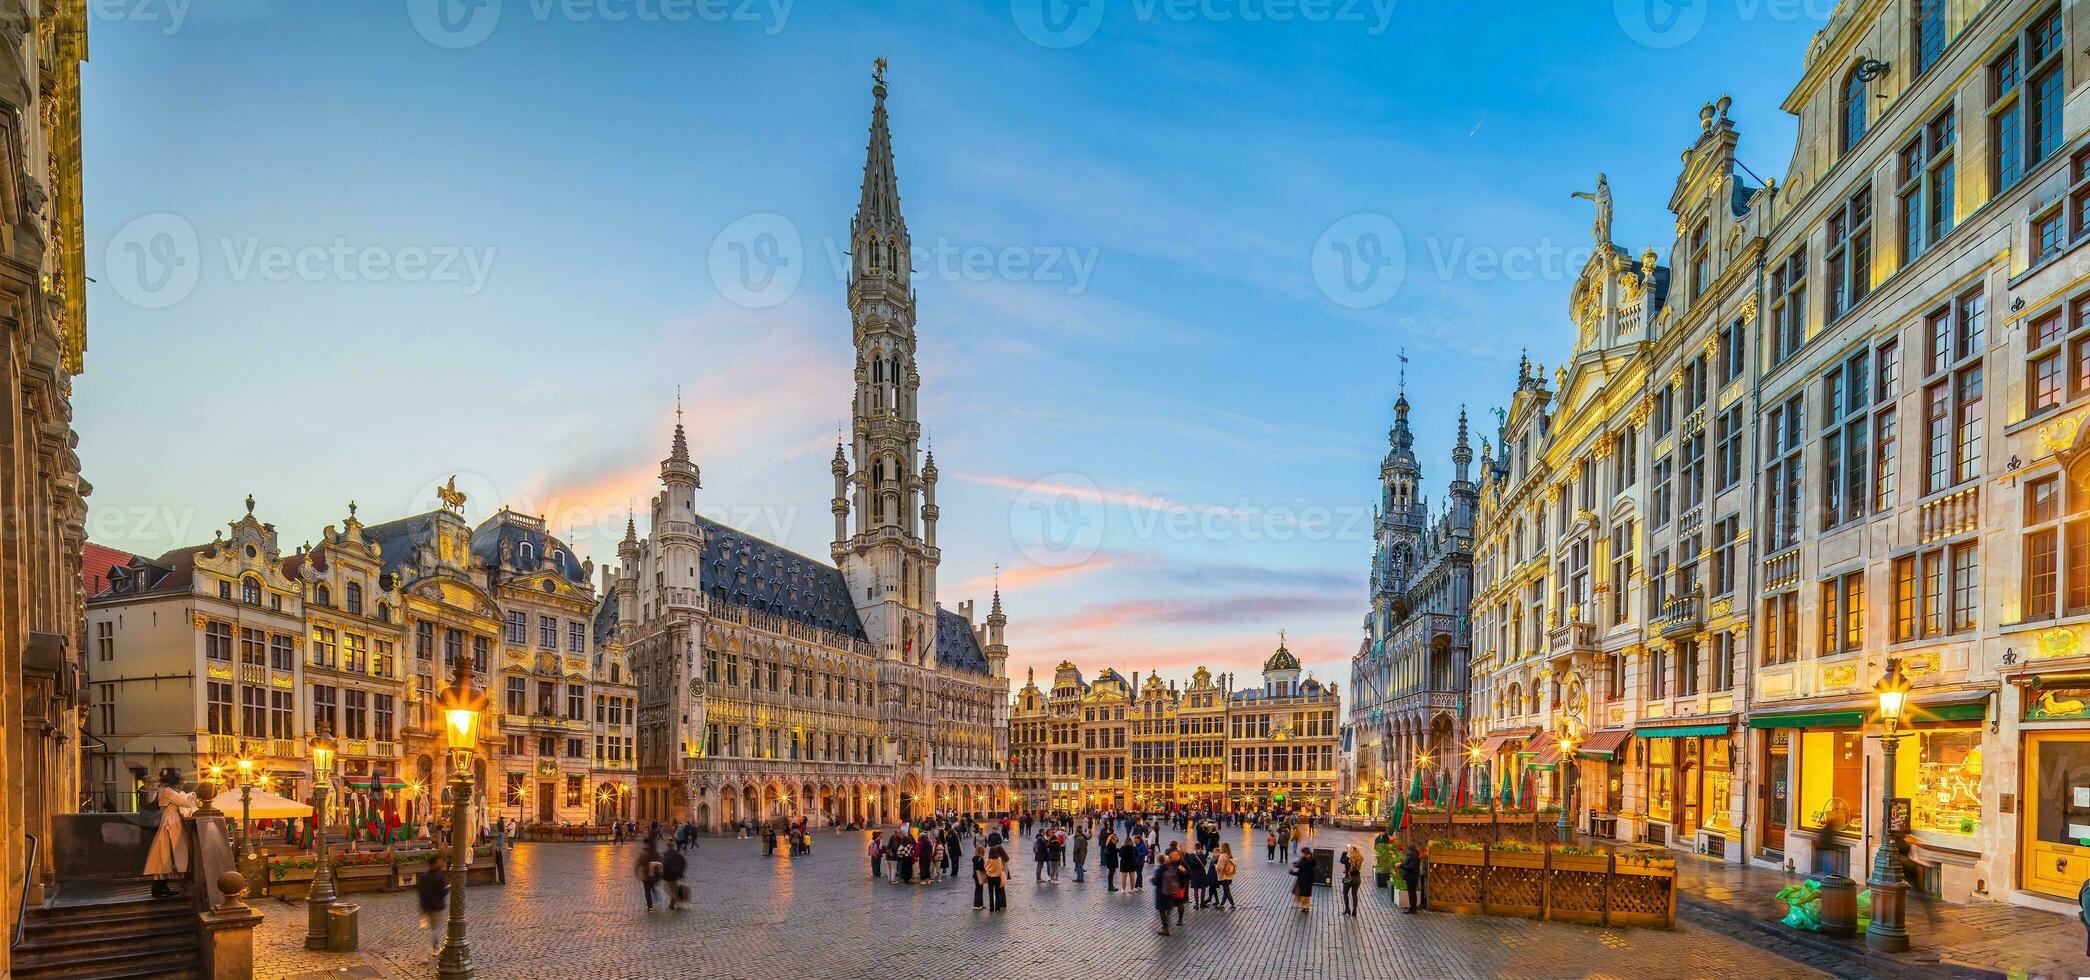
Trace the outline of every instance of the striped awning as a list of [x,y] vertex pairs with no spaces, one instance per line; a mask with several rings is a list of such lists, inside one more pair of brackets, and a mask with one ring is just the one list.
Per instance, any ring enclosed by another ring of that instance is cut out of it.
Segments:
[[1629,729],[1594,731],[1583,744],[1577,748],[1576,754],[1579,758],[1602,760],[1614,759],[1618,750],[1634,734]]
[[1733,715],[1677,719],[1665,723],[1644,725],[1633,730],[1636,736],[1646,738],[1666,738],[1727,735],[1732,729]]

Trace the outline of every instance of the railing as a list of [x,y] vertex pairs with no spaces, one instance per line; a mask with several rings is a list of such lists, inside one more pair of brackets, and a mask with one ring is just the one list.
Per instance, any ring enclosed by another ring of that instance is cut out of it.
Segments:
[[1769,556],[1764,560],[1765,581],[1764,586],[1765,590],[1774,590],[1797,583],[1800,579],[1800,551],[1796,548],[1792,548]]
[[1595,651],[1597,644],[1597,629],[1593,622],[1581,621],[1589,614],[1585,611],[1577,610],[1577,619],[1557,627],[1549,632],[1549,646],[1554,656]]
[[1698,632],[1703,625],[1703,606],[1704,598],[1701,592],[1695,591],[1686,595],[1669,597],[1663,602],[1660,614],[1656,618],[1655,625],[1659,634],[1665,638],[1686,635]]
[[1923,503],[1919,509],[1919,540],[1925,543],[1949,537],[1979,527],[1979,501],[1977,484]]
[[25,834],[28,843],[27,858],[21,896],[17,908],[17,917],[10,943],[11,950],[19,946],[24,936],[27,909],[32,887],[40,876],[37,869],[40,845],[40,841],[36,834]]

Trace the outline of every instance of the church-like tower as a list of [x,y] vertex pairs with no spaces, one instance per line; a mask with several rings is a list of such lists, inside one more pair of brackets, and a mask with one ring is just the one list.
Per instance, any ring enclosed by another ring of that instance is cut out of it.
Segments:
[[[1372,581],[1375,611],[1384,618],[1393,615],[1388,607],[1393,596],[1403,590],[1413,571],[1426,518],[1426,506],[1420,495],[1421,475],[1419,463],[1415,455],[1409,417],[1410,407],[1403,390],[1395,403],[1395,421],[1389,432],[1390,449],[1382,461],[1379,516],[1375,530],[1376,545]],[[1382,618],[1382,626],[1391,624]]]
[[909,235],[901,212],[885,103],[887,91],[882,58],[874,75],[872,116],[858,209],[850,225],[852,267],[849,290],[855,361],[851,432],[853,467],[842,480],[847,494],[837,511],[839,536],[843,515],[854,514],[849,534],[834,541],[832,552],[846,578],[863,627],[884,658],[917,665],[935,665],[935,581],[940,554],[934,543],[934,466],[921,466],[914,295],[910,286]]

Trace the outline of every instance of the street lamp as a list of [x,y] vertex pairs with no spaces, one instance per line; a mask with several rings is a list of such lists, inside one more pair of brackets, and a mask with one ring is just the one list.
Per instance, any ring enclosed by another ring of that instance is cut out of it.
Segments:
[[524,820],[524,805],[529,794],[526,783],[518,782],[515,788],[514,795],[518,818],[516,833],[516,839],[520,840],[523,836]]
[[312,734],[309,744],[312,758],[314,776],[312,834],[316,850],[314,876],[308,888],[308,929],[304,944],[307,949],[320,950],[326,947],[326,916],[336,897],[332,873],[328,865],[327,840],[328,823],[326,809],[335,745],[329,734],[326,720],[322,717],[319,729]]
[[236,762],[241,788],[242,818],[240,826],[240,840],[238,850],[244,861],[252,862],[255,858],[251,834],[251,795],[253,788],[255,762],[250,752],[243,750]]
[[1560,764],[1562,773],[1560,806],[1561,811],[1556,833],[1556,844],[1567,844],[1573,831],[1573,790],[1575,771],[1574,752],[1576,741],[1573,735],[1564,733],[1560,740],[1562,759]]
[[1866,933],[1866,946],[1877,951],[1895,952],[1909,950],[1910,941],[1904,926],[1907,883],[1902,871],[1894,825],[1896,752],[1900,736],[1897,729],[1906,709],[1911,682],[1903,672],[1899,658],[1889,658],[1886,663],[1886,674],[1875,687],[1879,715],[1885,729],[1882,736],[1883,786],[1880,838],[1868,884],[1873,896],[1873,917]]
[[468,830],[473,782],[472,770],[479,726],[484,708],[484,698],[472,685],[470,659],[459,657],[455,682],[442,696],[446,743],[450,751],[452,805],[451,828],[453,854],[448,872],[451,890],[447,935],[438,964],[438,976],[444,980],[467,980],[474,974],[464,920],[469,865],[472,855],[472,836]]

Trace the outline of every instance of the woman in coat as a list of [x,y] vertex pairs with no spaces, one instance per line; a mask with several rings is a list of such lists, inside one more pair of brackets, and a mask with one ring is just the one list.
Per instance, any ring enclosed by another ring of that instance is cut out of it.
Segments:
[[1422,858],[1417,844],[1409,843],[1400,866],[1400,870],[1407,894],[1407,906],[1403,911],[1408,914],[1416,913],[1422,885]]
[[1315,863],[1312,847],[1302,847],[1298,861],[1293,866],[1292,872],[1295,878],[1293,892],[1299,911],[1307,914],[1310,910],[1315,871]]
[[189,864],[189,844],[184,832],[184,822],[200,805],[196,795],[180,790],[182,778],[178,770],[169,768],[161,770],[155,803],[160,811],[160,824],[149,851],[143,874],[153,878],[152,895],[163,896],[171,894],[170,883],[185,878]]
[[973,908],[977,910],[984,908],[987,888],[987,865],[986,848],[983,844],[975,843],[972,857],[972,868],[975,884]]
[[1106,829],[1100,847],[1101,868],[1109,891],[1114,892],[1118,890],[1117,883],[1120,871],[1118,863],[1119,843],[1116,833]]
[[1343,869],[1342,896],[1344,915],[1357,915],[1358,896],[1361,886],[1364,859],[1362,850],[1354,844],[1346,848],[1341,857]]

